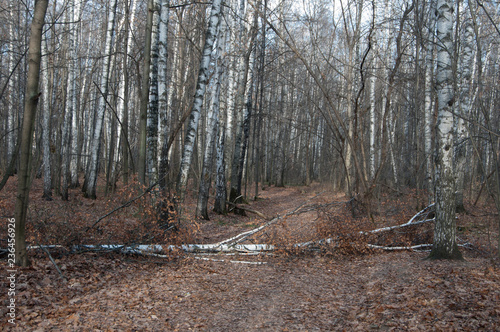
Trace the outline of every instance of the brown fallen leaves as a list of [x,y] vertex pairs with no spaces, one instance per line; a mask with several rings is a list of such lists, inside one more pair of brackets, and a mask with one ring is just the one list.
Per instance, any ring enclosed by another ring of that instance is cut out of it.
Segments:
[[[82,330],[123,331],[203,330],[220,331],[255,330],[385,330],[494,331],[500,329],[500,271],[485,258],[468,257],[466,262],[426,261],[422,253],[401,252],[376,254],[339,260],[318,256],[307,256],[292,258],[266,257],[267,264],[258,266],[180,259],[165,264],[116,255],[98,256],[94,254],[76,255],[61,257],[56,261],[63,267],[68,283],[63,283],[49,262],[41,254],[33,258],[33,267],[20,270],[18,282],[16,327],[10,326],[5,318],[5,304],[0,309],[3,319],[0,325],[2,330],[23,331],[69,331]],[[0,269],[7,269],[3,261]]]
[[[459,216],[459,236],[475,245],[474,250],[463,250],[466,262],[425,261],[426,253],[404,252],[385,253],[373,251],[358,255],[356,250],[343,255],[301,254],[281,252],[273,256],[215,257],[225,262],[195,260],[192,255],[176,256],[170,260],[122,255],[89,253],[68,255],[64,250],[53,250],[52,255],[68,281],[64,283],[43,251],[30,252],[33,266],[18,270],[16,284],[16,326],[10,325],[7,320],[7,303],[6,280],[2,278],[0,288],[0,331],[252,331],[259,330],[282,331],[312,330],[359,331],[381,330],[398,331],[500,331],[500,270],[488,253],[489,228],[485,224],[471,223],[475,216]],[[324,212],[323,224],[311,225],[321,214],[312,209],[288,218],[254,239],[262,242],[286,238],[289,243],[313,239],[319,234],[337,236],[345,229],[358,230],[346,214],[333,209]],[[64,203],[56,199],[32,209],[46,216],[46,220],[33,220],[45,230],[60,229],[75,230],[83,228],[87,212],[89,222],[93,222],[112,207],[107,199],[90,203],[73,192],[73,199],[61,215],[55,207]],[[283,215],[322,190],[309,188],[270,188],[262,193],[263,200],[252,203],[252,207],[268,216]],[[193,235],[198,242],[212,243],[261,224],[262,220],[254,216],[244,217],[211,215],[211,222],[199,222],[198,232]],[[402,199],[391,204],[388,200],[381,205],[376,226],[393,225],[407,221],[414,212]],[[133,206],[126,212],[121,212],[103,223],[103,233],[108,225],[115,231],[120,222],[133,225],[142,214]],[[341,196],[325,195],[312,202],[310,206],[345,200]],[[229,260],[266,261],[264,265],[234,264]],[[471,209],[471,213],[477,215],[491,212]],[[0,270],[7,271],[6,261],[1,259]],[[38,237],[52,239],[51,234],[43,234]],[[1,207],[8,214],[8,203]],[[363,228],[368,225],[361,218]],[[76,212],[68,213],[70,207]]]

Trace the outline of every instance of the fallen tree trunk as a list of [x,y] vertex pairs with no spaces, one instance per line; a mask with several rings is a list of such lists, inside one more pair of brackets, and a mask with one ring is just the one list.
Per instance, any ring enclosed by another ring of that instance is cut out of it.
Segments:
[[265,224],[255,229],[241,233],[234,237],[225,240],[218,243],[220,245],[226,245],[226,244],[230,246],[234,245],[243,241],[250,236],[268,227],[269,226],[274,224],[285,217],[295,214],[300,208],[313,199],[325,192],[319,193],[313,197],[299,205],[295,209],[288,213],[283,216],[278,216],[274,218]]
[[82,245],[74,246],[72,252],[95,251],[113,251],[132,254],[155,253],[159,253],[180,250],[191,253],[208,252],[244,252],[267,251],[271,251],[275,249],[275,245],[263,244],[230,245],[208,244],[187,244],[178,246],[174,245],[134,245],[130,246],[120,245]]
[[[168,257],[162,253],[176,251],[183,251],[189,253],[222,253],[226,254],[235,253],[252,253],[273,251],[277,249],[275,245],[269,244],[239,244],[250,236],[260,231],[284,218],[293,214],[297,213],[304,204],[321,194],[321,193],[301,204],[293,210],[282,216],[277,216],[263,225],[252,230],[241,233],[235,236],[213,244],[193,244],[171,245],[77,245],[72,247],[72,252],[103,251],[112,251],[130,254],[148,255],[158,257]],[[432,204],[416,214],[405,224],[379,228],[370,231],[358,232],[363,235],[376,234],[434,221],[434,218],[430,219],[416,220],[419,218],[426,217],[432,212],[433,204]],[[421,244],[410,246],[384,246],[368,243],[368,247],[374,249],[391,250],[420,250],[424,248],[432,246],[432,244]],[[291,246],[297,248],[310,248],[314,246],[330,245],[338,242],[338,238],[327,238],[319,240],[297,243]],[[42,249],[65,248],[59,245],[37,246],[28,246],[28,249]]]
[[434,217],[433,219],[427,219],[411,223],[407,223],[399,225],[392,226],[386,227],[381,228],[365,232],[361,231],[360,234],[366,234],[364,235],[370,234],[381,233],[379,232],[389,231],[406,227],[411,226],[413,226],[425,223],[432,221],[435,221]]

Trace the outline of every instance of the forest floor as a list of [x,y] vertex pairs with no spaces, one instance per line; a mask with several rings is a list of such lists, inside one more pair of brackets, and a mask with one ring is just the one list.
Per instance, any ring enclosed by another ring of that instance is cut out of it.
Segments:
[[[30,250],[31,267],[16,269],[16,317],[14,326],[8,322],[8,286],[6,277],[2,277],[0,287],[0,330],[5,331],[272,331],[322,330],[349,331],[500,331],[500,262],[495,258],[498,214],[487,201],[477,206],[466,205],[468,213],[457,216],[459,241],[470,245],[461,248],[465,261],[426,261],[427,252],[366,250],[366,237],[349,237],[339,246],[310,251],[295,250],[290,245],[344,233],[406,223],[421,207],[424,199],[411,192],[381,196],[370,209],[374,219],[366,219],[366,206],[355,206],[344,197],[319,184],[306,187],[266,188],[256,201],[249,201],[248,207],[264,214],[268,219],[296,211],[249,239],[247,243],[272,243],[279,249],[272,253],[253,255],[217,255],[172,253],[166,257],[152,257],[109,252],[70,253],[68,247],[84,243],[100,244],[137,243],[138,239],[151,239],[150,229],[158,232],[151,216],[151,198],[139,200],[98,223],[99,227],[87,231],[100,217],[134,197],[135,191],[128,187],[114,195],[93,201],[84,199],[79,189],[71,190],[70,201],[65,203],[58,198],[48,202],[41,199],[41,183],[35,179],[27,226],[29,244],[61,244],[65,249],[52,249],[51,254],[66,280],[62,279],[46,253],[40,250]],[[218,216],[210,212],[210,222],[194,218],[194,199],[189,194],[184,209],[184,226],[177,239],[159,238],[166,243],[215,243],[263,224],[267,221],[254,214]],[[0,194],[1,248],[5,247],[7,217],[13,215],[15,181],[11,180]],[[408,236],[429,240],[428,229],[375,240],[403,244],[415,244]],[[0,271],[9,271],[6,257],[0,259]]]

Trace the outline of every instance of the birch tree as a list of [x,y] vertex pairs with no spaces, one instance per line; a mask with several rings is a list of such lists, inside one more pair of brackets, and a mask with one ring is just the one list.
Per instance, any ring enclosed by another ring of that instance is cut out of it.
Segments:
[[221,11],[221,0],[214,0],[212,4],[208,28],[206,32],[206,36],[198,75],[196,90],[187,128],[185,136],[181,162],[177,183],[177,191],[182,201],[184,197],[190,168],[193,155],[193,150],[195,142],[197,129],[204,97],[208,80],[208,68],[210,64],[211,56],[213,45],[217,36],[219,23],[219,18]]
[[464,119],[469,118],[470,111],[472,103],[472,96],[474,92],[474,88],[472,85],[472,69],[474,66],[474,32],[471,18],[466,13],[464,23],[463,46],[461,50],[461,66],[458,72],[459,78],[459,103],[455,104],[456,109],[455,113],[455,117],[457,132],[455,139],[455,151],[456,197],[456,212],[465,212],[464,201],[464,184],[466,161],[467,144],[468,140],[466,124]]
[[18,177],[18,192],[15,209],[15,264],[21,266],[25,266],[29,265],[26,249],[25,234],[25,227],[29,197],[30,181],[32,157],[32,144],[34,127],[37,105],[40,97],[39,88],[39,79],[41,63],[41,51],[42,33],[45,21],[45,17],[48,5],[48,0],[36,0],[31,27],[28,58],[29,62],[28,77],[25,96],[25,108],[21,135],[20,156],[20,165]]
[[[427,35],[428,37],[425,61],[426,61],[425,72],[425,86],[424,109],[424,155],[426,162],[426,174],[425,178],[428,191],[432,191],[433,168],[432,157],[432,120],[434,111],[433,76],[434,59],[435,29],[435,19],[429,19],[429,27]],[[431,10],[435,8],[435,1],[432,1]]]
[[51,162],[50,135],[51,126],[50,125],[51,110],[50,106],[49,87],[49,70],[48,61],[47,38],[47,33],[42,41],[41,49],[42,55],[41,63],[42,67],[42,83],[41,87],[42,91],[42,136],[43,170],[43,179],[44,183],[43,188],[43,198],[46,200],[52,200]]
[[225,157],[225,128],[226,128],[224,123],[220,123],[218,130],[216,150],[216,180],[215,184],[216,194],[214,205],[214,212],[221,214],[226,214],[226,206],[227,196],[226,179],[225,172],[226,174]]
[[73,42],[70,66],[73,73],[74,80],[70,81],[72,93],[73,114],[71,124],[71,131],[72,135],[70,145],[70,161],[69,165],[70,171],[70,187],[75,188],[79,186],[78,175],[78,106],[77,99],[78,95],[77,86],[77,79],[76,81],[78,66],[78,50],[79,46],[78,43],[80,32],[81,1],[81,0],[74,0],[73,18],[72,21],[73,26],[71,32]]
[[142,76],[141,89],[139,132],[139,146],[138,169],[138,178],[140,183],[144,185],[146,184],[146,173],[147,167],[146,163],[147,157],[147,119],[148,113],[149,91],[150,86],[149,82],[151,59],[152,35],[154,8],[155,0],[148,0],[148,9],[146,23],[145,45],[144,54],[144,60]]
[[455,206],[455,182],[453,152],[454,134],[453,107],[454,103],[452,62],[453,46],[453,0],[438,0],[436,9],[437,29],[437,59],[436,82],[438,116],[436,130],[435,184],[436,220],[435,224],[433,248],[429,256],[433,259],[463,259],[458,248],[456,241]]
[[[77,52],[76,45],[78,36],[77,23],[78,12],[75,8],[79,0],[72,0],[69,4],[69,11],[68,20],[70,22],[70,31],[68,41],[68,58],[67,93],[67,97],[65,115],[63,127],[62,150],[62,157],[63,161],[61,166],[62,184],[61,192],[63,200],[68,200],[68,190],[71,178],[70,169],[70,164],[72,152],[76,152],[77,129],[76,122],[77,113],[76,108],[77,99],[76,84],[76,70]],[[76,174],[76,162],[73,170]],[[76,180],[77,182],[77,173]]]
[[[234,148],[231,169],[231,185],[229,199],[232,203],[237,203],[236,199],[241,196],[241,189],[243,166],[245,160],[246,142],[248,138],[248,134],[250,110],[246,107],[248,99],[251,95],[252,91],[249,87],[254,83],[248,79],[253,69],[253,64],[251,60],[254,48],[254,42],[257,30],[257,11],[254,12],[253,20],[252,24],[248,24],[248,30],[245,25],[245,21],[242,18],[245,12],[245,1],[241,0],[239,12],[240,13],[239,44],[244,45],[238,64],[238,79],[237,83],[238,87],[234,104],[234,112],[236,116],[235,127],[236,125],[236,133],[234,137]],[[235,209],[235,212],[244,214],[244,210]]]
[[110,72],[111,52],[113,41],[115,25],[115,16],[117,5],[117,0],[112,0],[110,3],[110,7],[108,21],[104,46],[105,46],[101,78],[99,95],[97,109],[96,120],[94,130],[90,144],[90,159],[88,163],[85,181],[83,187],[84,194],[87,198],[96,199],[96,190],[99,160],[99,156],[101,144],[101,138],[105,112],[106,108],[106,100],[108,92],[108,84]]
[[149,99],[147,118],[147,141],[146,145],[147,149],[146,161],[147,169],[147,181],[151,184],[156,182],[158,173],[157,175],[158,160],[157,156],[158,144],[158,118],[159,114],[158,110],[159,86],[159,58],[160,36],[159,30],[160,26],[160,12],[161,8],[158,0],[154,0],[153,5],[153,18],[151,36],[151,51],[150,76]]
[[224,70],[222,62],[220,57],[222,52],[225,48],[225,28],[220,28],[217,45],[215,49],[214,60],[215,73],[213,80],[212,98],[208,115],[208,124],[206,130],[206,141],[199,190],[197,209],[196,214],[206,220],[209,220],[207,207],[211,182],[211,178],[213,162],[214,148],[216,142],[219,118],[220,100],[220,90],[222,75]]
[[158,175],[160,188],[161,192],[166,190],[168,159],[168,127],[169,105],[169,92],[167,82],[167,60],[168,52],[167,43],[169,16],[169,12],[170,0],[162,0],[159,23],[159,47],[158,70],[158,115],[159,123],[158,146]]
[[117,111],[121,121],[121,129],[119,132],[120,142],[122,154],[122,163],[123,179],[124,185],[128,185],[129,173],[129,146],[128,142],[129,136],[129,75],[128,64],[129,60],[128,58],[132,51],[133,35],[133,31],[131,31],[131,25],[135,20],[137,1],[131,0],[130,4],[126,3],[125,14],[125,39],[124,52],[122,64],[122,79],[119,83],[119,87]]
[[15,73],[15,69],[14,32],[14,6],[13,8],[14,1],[9,5],[11,5],[9,25],[9,36],[10,36],[8,44],[8,76],[9,74],[7,85],[7,97],[6,99],[8,103],[7,110],[7,121],[6,125],[7,133],[7,159],[10,163],[10,159],[13,158],[15,145],[14,141],[15,139],[15,121],[16,113],[14,105],[15,105],[15,86],[14,81]]

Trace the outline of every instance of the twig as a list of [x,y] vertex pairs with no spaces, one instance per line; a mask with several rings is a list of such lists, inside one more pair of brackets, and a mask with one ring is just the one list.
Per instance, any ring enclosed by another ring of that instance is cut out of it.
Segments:
[[159,182],[158,181],[146,189],[143,193],[127,202],[111,211],[105,215],[101,217],[91,226],[86,228],[85,232],[87,232],[93,228],[100,222],[107,217],[119,210],[126,207],[130,206],[130,204],[142,197],[151,191]]
[[53,258],[50,253],[45,246],[41,246],[37,241],[38,248],[41,248],[48,256],[51,261],[55,267],[61,278],[65,282],[67,282],[67,280],[61,271]]
[[218,262],[226,262],[243,264],[256,265],[260,265],[267,264],[267,262],[263,262],[245,261],[228,260],[222,259],[214,259],[210,258],[202,257],[195,256],[194,258],[200,260]]
[[256,210],[243,206],[240,204],[236,204],[232,202],[228,201],[226,201],[226,203],[238,209],[244,210],[251,213],[255,214],[262,218],[262,219],[269,220],[264,214]]

